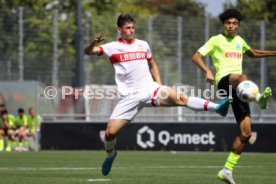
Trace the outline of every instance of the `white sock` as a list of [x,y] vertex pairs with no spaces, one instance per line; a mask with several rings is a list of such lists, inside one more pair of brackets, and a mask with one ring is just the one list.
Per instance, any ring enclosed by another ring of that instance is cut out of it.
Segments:
[[232,171],[226,168],[223,168],[224,172],[226,172],[228,174],[232,174]]
[[104,143],[105,149],[108,156],[112,156],[113,155],[113,151],[116,144],[116,138],[112,139],[114,140],[107,141],[105,138]]
[[194,97],[190,97],[188,98],[187,107],[190,109],[196,111],[215,111],[215,109],[217,105],[217,104],[214,103],[207,100],[202,99],[200,98]]

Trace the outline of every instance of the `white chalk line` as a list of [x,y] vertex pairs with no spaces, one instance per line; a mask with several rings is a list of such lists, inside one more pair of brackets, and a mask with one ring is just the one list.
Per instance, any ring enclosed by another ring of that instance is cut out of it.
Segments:
[[[42,168],[36,167],[14,167],[16,168],[8,167],[0,167],[0,171],[16,170],[21,171],[58,171],[65,170],[63,171],[70,170],[101,170],[101,168],[99,167],[40,167]],[[188,165],[185,165],[181,166],[141,166],[121,167],[113,167],[111,168],[117,170],[139,169],[215,169],[222,168],[222,166],[206,166]],[[256,168],[268,167],[266,166],[262,166],[258,165],[260,166],[236,166],[236,168]]]
[[96,179],[89,179],[86,181],[91,182],[108,182],[112,180],[110,179],[105,179],[100,178]]

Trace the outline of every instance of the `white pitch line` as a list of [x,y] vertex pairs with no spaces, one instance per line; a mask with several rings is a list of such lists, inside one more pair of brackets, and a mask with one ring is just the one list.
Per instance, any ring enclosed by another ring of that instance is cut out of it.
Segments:
[[108,182],[112,180],[110,179],[104,179],[98,178],[100,179],[89,179],[86,181],[93,182]]
[[[10,170],[29,171],[49,171],[68,170],[101,170],[101,168],[99,167],[47,167],[43,168],[27,167],[20,167],[12,168],[4,167],[0,167],[0,171],[3,170]],[[120,169],[118,170],[124,169],[128,170],[129,169],[204,169],[221,168],[221,166],[207,166],[189,165],[184,165],[182,166],[147,166],[141,167],[140,166],[134,167],[136,166],[128,167],[112,167],[112,169]],[[255,167],[261,168],[266,167],[268,166],[262,166],[258,165],[260,166],[235,166],[238,168],[257,168]]]
[[26,167],[18,167],[16,168],[0,168],[0,170],[13,170],[28,171],[38,170],[41,171],[62,170],[98,170],[102,168],[98,167],[74,167],[76,168],[72,167],[56,167],[42,168]]

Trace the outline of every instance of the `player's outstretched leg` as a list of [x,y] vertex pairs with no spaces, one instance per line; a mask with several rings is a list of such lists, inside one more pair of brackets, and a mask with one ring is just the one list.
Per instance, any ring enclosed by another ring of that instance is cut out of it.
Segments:
[[230,101],[230,99],[229,98],[225,98],[221,100],[218,104],[215,109],[217,113],[221,115],[222,116],[226,116],[228,112]]
[[114,148],[112,152],[112,153],[106,157],[102,165],[102,174],[106,176],[107,175],[108,175],[111,169],[112,165],[113,162],[117,155],[117,152]]
[[269,100],[272,95],[272,91],[270,87],[266,87],[263,93],[261,94],[260,95],[257,99],[257,101],[261,109],[266,109],[268,108],[268,104]]
[[219,179],[229,184],[235,184],[235,182],[232,176],[232,171],[229,170],[225,168],[221,169],[218,173],[218,175],[217,175]]

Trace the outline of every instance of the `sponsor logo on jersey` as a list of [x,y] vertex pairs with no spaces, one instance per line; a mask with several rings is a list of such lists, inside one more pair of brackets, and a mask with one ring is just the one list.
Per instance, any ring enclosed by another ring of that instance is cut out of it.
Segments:
[[242,53],[236,52],[226,52],[225,55],[226,58],[232,58],[241,59],[242,57]]
[[146,59],[146,52],[127,52],[129,53],[114,54],[110,57],[110,61],[114,64],[114,63],[125,62],[136,60]]

